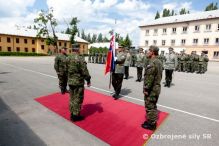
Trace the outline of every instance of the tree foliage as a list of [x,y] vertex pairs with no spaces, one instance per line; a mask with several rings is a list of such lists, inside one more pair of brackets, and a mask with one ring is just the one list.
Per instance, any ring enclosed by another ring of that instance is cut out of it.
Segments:
[[[56,19],[54,17],[53,12],[53,8],[48,9],[50,10],[44,11],[46,10],[41,10],[41,11],[37,17],[37,18],[34,19],[34,29],[37,30],[37,35],[35,35],[39,38],[45,37],[46,39],[46,44],[49,45],[53,45],[55,48],[56,53],[58,48],[57,44],[58,38],[55,33],[56,32],[55,29],[58,24]],[[50,35],[51,34],[53,35]]]
[[210,3],[207,7],[206,5],[205,11],[217,10],[218,9],[217,4],[218,3],[214,4],[215,3]]
[[155,19],[159,19],[160,17],[160,13],[157,11],[155,18]]

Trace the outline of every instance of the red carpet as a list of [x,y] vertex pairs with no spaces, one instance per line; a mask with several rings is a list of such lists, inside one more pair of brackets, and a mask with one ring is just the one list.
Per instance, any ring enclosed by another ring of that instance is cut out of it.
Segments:
[[[145,108],[142,106],[121,100],[115,101],[112,97],[108,96],[89,90],[85,90],[85,96],[81,113],[85,118],[85,120],[78,122],[73,123],[85,130],[104,141],[109,144],[115,146],[140,146],[144,144],[147,139],[143,138],[143,135],[146,134],[151,135],[152,131],[141,128],[141,124],[145,121]],[[68,94],[62,95],[58,93],[53,94],[35,99],[37,101],[51,110],[68,120],[70,120],[70,115],[68,103],[69,102],[69,98]],[[159,112],[159,116],[158,125],[162,123],[168,114],[163,112]]]

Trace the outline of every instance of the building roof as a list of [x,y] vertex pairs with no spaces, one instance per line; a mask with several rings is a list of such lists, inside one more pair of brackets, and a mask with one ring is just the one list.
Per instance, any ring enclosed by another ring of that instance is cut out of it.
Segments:
[[157,25],[161,25],[175,23],[185,22],[194,21],[209,19],[219,18],[219,10],[214,10],[210,11],[198,12],[192,14],[176,15],[174,16],[164,17],[154,20],[150,22],[145,25],[139,26],[140,27],[152,26]]
[[[37,31],[32,29],[17,28],[13,27],[15,28],[10,28],[6,29],[0,28],[0,34],[11,35],[17,36],[30,37],[36,37]],[[58,38],[58,40],[69,41],[70,39],[70,35],[61,33],[56,33],[56,34]],[[86,43],[90,43],[85,40],[77,36],[75,36],[75,41],[77,42]]]

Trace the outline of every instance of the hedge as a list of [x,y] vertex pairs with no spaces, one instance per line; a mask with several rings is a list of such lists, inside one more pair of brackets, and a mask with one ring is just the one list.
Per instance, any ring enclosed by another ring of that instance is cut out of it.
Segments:
[[47,54],[37,53],[33,53],[19,52],[0,52],[0,56],[49,56]]

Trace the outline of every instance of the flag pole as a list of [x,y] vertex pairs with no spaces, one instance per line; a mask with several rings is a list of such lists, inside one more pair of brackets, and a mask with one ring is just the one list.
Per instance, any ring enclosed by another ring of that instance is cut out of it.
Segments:
[[[115,55],[114,52],[115,54],[116,44],[116,35],[114,29],[115,31],[115,26],[114,27],[113,31],[114,41],[113,45],[114,44],[113,46],[115,48],[113,48],[114,50],[113,53],[114,51],[113,55],[115,59]],[[112,79],[112,70],[110,73],[109,89],[111,89]],[[116,18],[115,20],[115,24],[116,26]]]

